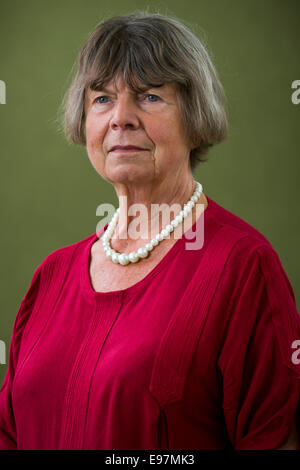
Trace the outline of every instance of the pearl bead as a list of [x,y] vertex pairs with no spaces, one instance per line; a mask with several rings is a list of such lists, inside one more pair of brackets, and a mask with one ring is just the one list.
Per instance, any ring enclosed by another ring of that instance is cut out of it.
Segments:
[[127,254],[121,254],[119,255],[118,256],[118,262],[123,265],[127,265],[130,262]]
[[114,263],[118,263],[119,262],[117,253],[113,253],[111,258]]
[[107,230],[107,235],[106,236],[107,238],[111,238],[112,234],[113,236],[114,229],[110,228],[108,229]]
[[146,258],[148,256],[148,252],[143,246],[141,249],[140,247],[137,251],[138,256],[144,258]]
[[134,263],[138,261],[139,261],[139,257],[137,253],[135,252],[131,252],[128,256],[130,262]]
[[169,232],[165,229],[164,228],[161,232],[161,235],[164,237],[162,238],[167,238],[169,234]]

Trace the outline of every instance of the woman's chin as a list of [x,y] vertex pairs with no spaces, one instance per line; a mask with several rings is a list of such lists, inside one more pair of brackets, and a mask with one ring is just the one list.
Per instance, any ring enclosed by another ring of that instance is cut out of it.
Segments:
[[112,168],[107,169],[106,175],[108,180],[113,183],[132,183],[145,182],[153,177],[153,171],[146,171],[145,167],[142,168],[137,165],[123,164],[122,165],[118,165],[118,167]]

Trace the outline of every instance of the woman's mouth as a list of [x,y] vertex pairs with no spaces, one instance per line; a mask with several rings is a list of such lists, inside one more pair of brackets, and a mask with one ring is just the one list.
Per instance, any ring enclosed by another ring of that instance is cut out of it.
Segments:
[[129,146],[115,146],[109,151],[112,153],[134,153],[143,151],[147,151],[147,149],[139,148],[141,147]]

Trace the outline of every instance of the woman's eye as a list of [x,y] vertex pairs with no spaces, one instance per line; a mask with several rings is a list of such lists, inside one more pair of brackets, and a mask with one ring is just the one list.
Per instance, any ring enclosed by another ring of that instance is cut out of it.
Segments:
[[106,96],[100,96],[96,98],[95,101],[97,103],[107,103],[108,97]]
[[146,99],[147,97],[148,101],[153,102],[155,102],[159,100],[160,99],[157,95],[151,94],[147,95],[146,94]]

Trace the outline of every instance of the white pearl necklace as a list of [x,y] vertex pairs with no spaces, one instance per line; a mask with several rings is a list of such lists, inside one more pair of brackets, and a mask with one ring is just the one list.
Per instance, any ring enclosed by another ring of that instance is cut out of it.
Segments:
[[103,247],[107,257],[115,263],[118,263],[122,265],[126,265],[129,263],[136,263],[141,259],[147,257],[150,251],[151,251],[176,228],[191,211],[200,196],[202,192],[202,185],[198,182],[196,182],[196,189],[189,201],[185,204],[183,209],[179,213],[156,237],[151,240],[151,242],[140,248],[136,252],[132,252],[128,254],[116,252],[110,245],[110,240],[114,232],[118,220],[120,207],[117,209],[102,238]]

